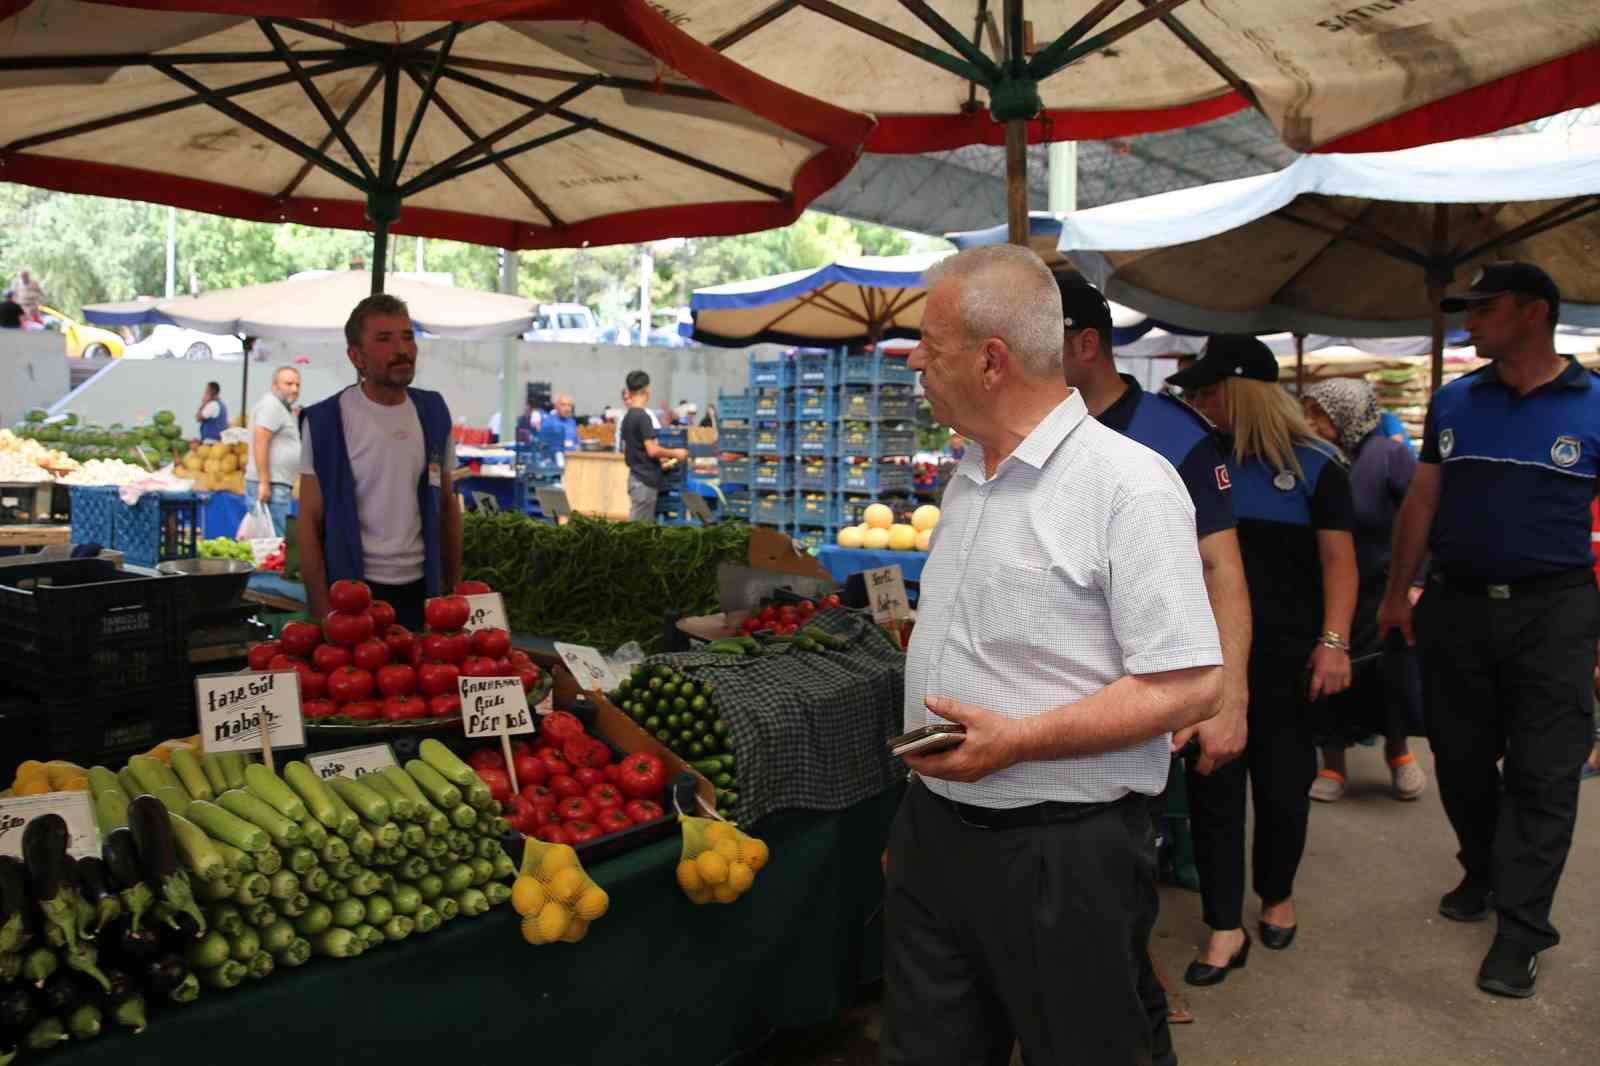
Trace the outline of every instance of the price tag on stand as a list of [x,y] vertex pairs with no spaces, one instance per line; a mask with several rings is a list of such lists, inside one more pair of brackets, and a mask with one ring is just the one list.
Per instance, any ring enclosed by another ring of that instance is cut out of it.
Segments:
[[490,628],[510,629],[501,594],[492,592],[465,596],[470,606],[469,619],[464,628],[471,630]]
[[356,778],[399,765],[389,744],[380,743],[320,753],[306,756],[305,763],[322,780],[340,776]]
[[686,511],[689,516],[698,518],[705,524],[709,525],[714,522],[714,518],[702,495],[694,491],[685,491],[682,496]]
[[535,495],[542,512],[547,516],[558,520],[570,517],[571,509],[567,493],[560,487],[543,487],[535,490]]
[[555,650],[576,680],[580,689],[585,691],[594,690],[611,691],[619,685],[620,681],[604,657],[597,649],[587,646],[555,643]]
[[886,567],[866,570],[863,575],[869,602],[875,620],[880,624],[898,622],[910,618],[910,608],[901,568],[897,563]]
[[206,753],[246,751],[260,751],[267,766],[273,767],[272,748],[304,747],[305,737],[301,707],[298,674],[291,672],[269,672],[213,675],[196,678],[195,682],[201,744]]
[[490,677],[460,677],[458,683],[464,734],[469,739],[498,737],[513,791],[519,791],[509,736],[533,733],[536,728],[520,678]]
[[26,825],[35,818],[53,813],[62,817],[67,826],[69,836],[68,851],[75,858],[100,856],[101,838],[91,805],[90,793],[86,791],[73,791],[0,799],[0,854],[23,857],[22,843]]

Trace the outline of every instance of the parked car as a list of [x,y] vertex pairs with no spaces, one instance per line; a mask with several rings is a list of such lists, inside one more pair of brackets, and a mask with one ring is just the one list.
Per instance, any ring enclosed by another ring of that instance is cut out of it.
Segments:
[[573,303],[540,304],[532,329],[523,335],[524,339],[584,343],[600,343],[600,330],[594,314],[586,305]]
[[75,321],[64,313],[41,304],[39,310],[48,328],[58,330],[64,337],[66,355],[70,358],[119,358],[124,355],[125,343],[118,334],[110,330]]
[[149,336],[127,347],[124,357],[137,359],[180,358],[195,360],[214,359],[240,359],[243,355],[243,343],[240,337],[232,335],[214,335],[169,324],[161,324],[153,327]]

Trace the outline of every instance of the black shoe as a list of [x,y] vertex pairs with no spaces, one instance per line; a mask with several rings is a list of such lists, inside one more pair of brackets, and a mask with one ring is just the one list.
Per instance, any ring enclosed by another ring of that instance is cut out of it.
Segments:
[[1251,945],[1251,940],[1246,932],[1242,945],[1225,966],[1213,966],[1200,959],[1191,962],[1184,974],[1184,981],[1190,985],[1202,987],[1217,985],[1225,980],[1230,970],[1242,969],[1246,966]]
[[1492,893],[1488,887],[1468,876],[1453,890],[1442,897],[1439,904],[1439,913],[1449,919],[1461,922],[1476,922],[1485,920],[1492,911]]
[[1286,949],[1293,943],[1297,932],[1297,925],[1285,927],[1271,924],[1263,920],[1259,924],[1258,928],[1261,941],[1264,947],[1270,950],[1279,951]]
[[1477,982],[1479,988],[1493,994],[1517,998],[1527,998],[1534,995],[1538,967],[1537,952],[1503,936],[1496,938],[1480,967]]

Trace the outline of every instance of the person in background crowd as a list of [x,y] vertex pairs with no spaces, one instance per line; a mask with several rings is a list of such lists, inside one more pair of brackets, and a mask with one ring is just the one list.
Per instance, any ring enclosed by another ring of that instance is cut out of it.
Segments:
[[1188,781],[1196,856],[1209,943],[1184,974],[1191,985],[1216,985],[1247,962],[1251,940],[1243,928],[1246,776],[1255,817],[1251,867],[1254,889],[1263,904],[1258,930],[1264,947],[1278,951],[1291,946],[1298,928],[1292,888],[1305,845],[1310,802],[1308,791],[1318,769],[1308,702],[1343,691],[1350,684],[1349,633],[1358,593],[1349,483],[1335,449],[1317,440],[1296,403],[1278,384],[1278,362],[1262,342],[1248,336],[1213,336],[1193,366],[1166,379],[1234,440],[1227,467],[1250,600],[1253,633],[1248,667],[1248,733],[1245,758]]
[[625,396],[628,409],[623,419],[618,435],[629,471],[628,490],[630,502],[629,521],[654,523],[658,494],[664,486],[663,460],[685,461],[690,457],[686,448],[663,448],[656,442],[658,423],[649,408],[650,392],[650,377],[642,370],[636,370],[627,375]]
[[718,416],[716,405],[708,403],[706,412],[699,422],[699,426],[703,428],[707,427],[716,428]]
[[1180,480],[1160,456],[1089,418],[1083,396],[1062,380],[1062,304],[1050,270],[1026,247],[994,246],[963,250],[929,270],[921,341],[909,356],[939,422],[956,427],[972,443],[944,495],[944,513],[922,576],[919,615],[905,662],[904,729],[951,723],[965,727],[961,744],[946,752],[906,755],[916,777],[902,802],[886,852],[884,1062],[892,1066],[1006,1064],[1016,1039],[1029,1066],[1133,1066],[1152,1062],[1152,1035],[1138,976],[1156,903],[1147,797],[1160,791],[1168,775],[1170,736],[1212,716],[1219,696],[1221,653],[1194,537],[1194,512]]
[[[1382,649],[1377,632],[1377,609],[1387,583],[1393,523],[1417,465],[1410,448],[1383,433],[1375,388],[1369,381],[1340,378],[1310,384],[1301,402],[1309,424],[1321,438],[1341,448],[1350,463],[1350,480],[1360,587],[1351,643],[1353,658],[1380,655],[1380,663],[1353,678],[1352,688],[1329,701],[1328,742],[1322,745],[1322,767],[1309,792],[1313,801],[1336,802],[1346,790],[1346,747],[1376,731],[1383,733],[1394,798],[1413,801],[1424,792],[1427,777],[1408,746],[1414,721],[1420,724],[1420,676],[1413,652],[1402,648]],[[1420,584],[1413,584],[1412,597],[1420,598]]]
[[15,301],[15,290],[7,290],[4,294],[4,299],[0,303],[0,328],[13,329],[21,329],[23,320],[23,310],[20,304]]
[[307,409],[302,416],[301,500],[297,536],[310,613],[318,619],[327,613],[330,583],[342,579],[365,579],[374,596],[393,604],[399,624],[420,631],[425,599],[456,587],[461,575],[461,513],[450,480],[455,461],[451,416],[442,395],[412,387],[418,350],[407,305],[393,295],[377,294],[358,302],[346,324],[347,355],[358,374],[358,383]]
[[299,417],[296,408],[301,387],[301,374],[294,367],[280,367],[274,373],[270,390],[258,403],[249,416],[250,437],[245,484],[246,498],[255,500],[266,506],[278,535],[284,534],[293,496],[293,484],[300,470],[301,452]]
[[41,307],[46,301],[46,295],[39,282],[33,277],[28,269],[21,269],[13,289],[15,297],[21,308],[25,322],[42,323],[43,319]]
[[199,439],[203,441],[220,441],[222,431],[229,427],[227,407],[220,397],[220,383],[213,381],[207,383],[204,389],[201,403],[195,414],[195,419],[199,426]]
[[[1409,643],[1419,639],[1428,691],[1428,727],[1441,798],[1460,845],[1463,881],[1440,899],[1439,913],[1455,921],[1480,921],[1497,911],[1498,932],[1477,973],[1481,991],[1521,998],[1534,994],[1539,953],[1561,941],[1549,915],[1575,830],[1581,766],[1592,749],[1596,642],[1600,635],[1600,594],[1595,577],[1589,512],[1600,481],[1600,391],[1595,374],[1555,351],[1554,342],[1561,292],[1543,269],[1525,262],[1496,262],[1483,268],[1466,293],[1442,301],[1445,312],[1465,311],[1468,334],[1488,365],[1448,384],[1432,397],[1425,423],[1420,462],[1397,521],[1390,577],[1379,616],[1381,630],[1400,629]],[[1432,555],[1427,590],[1413,609],[1409,581],[1427,555]]]
[[573,417],[574,401],[571,395],[559,394],[554,398],[553,411],[543,414],[537,434],[550,442],[552,446],[562,451],[575,451],[579,448],[576,418]]

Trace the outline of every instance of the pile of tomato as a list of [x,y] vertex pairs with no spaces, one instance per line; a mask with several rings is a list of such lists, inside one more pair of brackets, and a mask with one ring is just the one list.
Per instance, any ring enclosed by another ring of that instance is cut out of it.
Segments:
[[831,594],[816,601],[802,599],[793,603],[766,603],[744,620],[740,627],[746,635],[766,630],[776,636],[792,635],[809,621],[813,615],[821,611],[839,607],[841,603],[839,595]]
[[427,629],[419,635],[396,623],[392,605],[373,598],[366,582],[341,580],[330,586],[330,611],[321,625],[302,621],[287,623],[277,640],[258,643],[248,650],[248,666],[255,671],[291,671],[298,674],[303,716],[309,720],[396,721],[460,716],[459,677],[519,677],[526,691],[534,690],[542,674],[526,653],[513,648],[506,629],[464,630],[472,610],[464,596],[492,591],[481,582],[464,582],[453,595],[428,599],[424,612]]
[[505,817],[514,830],[545,841],[575,846],[664,817],[662,801],[666,783],[666,767],[656,755],[644,751],[614,760],[611,746],[587,733],[579,719],[565,711],[543,716],[533,743],[520,740],[512,742],[512,769],[520,792],[512,793],[513,781],[499,747],[479,747],[466,758],[497,800],[508,808]]

